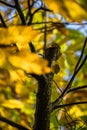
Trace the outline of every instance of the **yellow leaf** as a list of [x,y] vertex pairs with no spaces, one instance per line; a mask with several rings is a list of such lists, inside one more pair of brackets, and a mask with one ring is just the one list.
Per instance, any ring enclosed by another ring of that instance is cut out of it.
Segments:
[[[17,82],[15,86],[15,92],[20,95],[22,92],[21,92],[23,87],[21,83],[19,82]],[[24,92],[24,91],[23,90],[23,92]]]
[[58,13],[62,15],[69,21],[76,21],[80,22],[84,19],[87,20],[87,10],[84,9],[86,8],[82,8],[84,7],[80,4],[79,3],[78,1],[74,0],[44,0],[44,1],[51,10],[53,10],[53,11]]
[[75,0],[86,10],[87,10],[87,0]]
[[18,53],[19,54],[9,56],[9,60],[12,65],[18,68],[20,68],[29,73],[42,74],[49,73],[50,72],[50,68],[46,65],[48,65],[48,62],[45,60],[41,58],[37,55],[33,53],[29,53],[28,51],[23,51],[23,50]]
[[12,82],[17,81],[25,81],[26,79],[26,77],[24,71],[23,71],[20,69],[15,70],[9,69],[10,77],[10,79]]
[[5,53],[1,48],[0,51],[0,68],[2,68],[5,63],[6,58]]
[[16,109],[14,108],[19,109],[23,107],[23,103],[20,101],[14,99],[10,99],[5,101],[3,102],[5,103],[0,104],[4,107],[11,108],[12,109]]
[[[84,116],[84,112],[80,109],[81,108],[77,106],[73,106],[70,110],[66,108],[65,107],[65,111],[64,109],[59,110],[58,115],[57,119],[58,117],[58,121],[61,125],[65,125],[67,122],[70,123],[72,122],[73,124],[72,119],[75,120],[81,116]],[[72,118],[71,119],[71,117],[72,117]],[[78,119],[78,121],[79,121],[79,120]]]
[[12,43],[16,43],[18,48],[21,49],[28,48],[28,43],[32,40],[33,40],[35,36],[40,32],[37,31],[32,29],[32,27],[28,26],[10,26],[12,27],[4,28],[0,28],[0,44],[9,45],[14,44]]
[[79,117],[84,115],[84,110],[83,112],[79,106],[73,106],[70,110],[70,114],[71,114],[76,117]]

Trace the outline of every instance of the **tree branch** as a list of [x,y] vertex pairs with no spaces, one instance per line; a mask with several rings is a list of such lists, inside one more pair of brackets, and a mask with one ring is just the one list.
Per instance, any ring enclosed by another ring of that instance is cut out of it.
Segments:
[[0,18],[3,25],[3,27],[7,28],[7,26],[0,12]]
[[[29,18],[28,25],[32,24],[32,21],[35,14],[36,13],[41,10],[46,11],[44,12],[48,11],[52,11],[50,10],[45,8],[41,6],[42,7],[38,7],[40,8],[36,9],[32,14],[29,8],[29,10],[30,20]],[[42,24],[43,24],[43,23],[42,22]]]
[[75,105],[87,104],[87,101],[83,101],[81,102],[76,102],[67,104],[57,105],[54,107],[54,110],[61,108],[62,108]]
[[67,93],[73,92],[81,89],[87,88],[87,85],[83,85],[85,86],[81,86],[74,88],[73,88],[67,91]]
[[87,59],[87,55],[86,54],[81,64],[80,63],[81,60],[83,55],[84,50],[86,46],[87,38],[86,39],[83,46],[81,55],[78,61],[74,70],[74,72],[69,82],[61,94],[52,104],[52,112],[57,105],[58,107],[58,105],[61,101],[64,96],[67,92],[71,86],[72,83],[76,75],[84,64]]
[[37,53],[36,52],[35,48],[32,42],[30,42],[29,45],[31,52]]
[[42,7],[41,7],[37,9],[33,12],[33,15],[37,12],[41,10],[46,11],[52,12],[53,11],[46,8]]
[[30,0],[28,0],[28,9],[30,15],[31,13],[31,9]]
[[12,5],[5,2],[1,0],[0,0],[0,4],[1,3],[12,8],[15,8],[15,5]]
[[82,50],[81,55],[75,67],[74,71],[76,71],[78,67],[79,66],[83,56],[84,52],[87,42],[87,38],[86,37]]
[[87,55],[86,55],[81,64],[76,71],[75,71],[68,84],[65,88],[63,92],[61,94],[52,104],[52,112],[54,110],[57,105],[58,107],[58,105],[61,101],[64,96],[67,92],[71,85],[71,84],[73,81],[76,75],[84,64],[87,59]]
[[[36,75],[36,78],[34,74],[33,76],[38,80],[38,89],[36,99],[36,107],[35,118],[33,130],[48,130],[50,126],[50,120],[51,104],[51,96],[52,88],[52,84],[54,73],[51,72],[51,73],[44,75],[42,75],[38,77]],[[45,48],[45,53],[44,58],[48,60],[49,63],[49,67],[51,67],[52,62],[55,58],[56,61],[57,59],[56,55],[57,57],[59,50],[59,48],[55,47],[51,47],[46,49]]]
[[26,17],[26,21],[29,16],[29,20],[27,24],[28,25],[30,25],[32,23],[33,17],[32,12],[31,14],[31,9],[33,5],[31,7],[30,0],[28,0],[28,12]]
[[19,3],[18,0],[14,0],[15,4],[15,7],[18,12],[19,15],[22,23],[22,25],[26,25],[26,22],[23,12]]
[[20,130],[29,130],[29,129],[24,127],[24,126],[18,124],[12,121],[7,119],[7,118],[0,116],[0,121],[4,122],[14,127],[19,129]]

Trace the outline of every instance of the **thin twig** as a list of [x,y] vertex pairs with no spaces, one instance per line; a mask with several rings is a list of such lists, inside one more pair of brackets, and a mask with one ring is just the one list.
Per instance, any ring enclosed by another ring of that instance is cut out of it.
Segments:
[[26,18],[27,19],[29,15],[29,20],[27,24],[27,25],[31,25],[33,18],[33,16],[31,12],[32,6],[30,4],[30,0],[28,0],[28,12]]
[[[53,110],[56,106],[57,105],[58,105],[60,101],[61,103],[61,101],[63,97],[67,92],[71,86],[72,83],[76,75],[84,64],[87,59],[87,55],[85,56],[81,64],[80,61],[81,61],[83,54],[84,50],[86,46],[86,40],[85,40],[82,50],[81,56],[80,57],[77,63],[73,74],[68,84],[65,88],[61,94],[52,104],[52,112]],[[79,66],[77,66],[78,64]],[[86,37],[86,39],[87,39],[87,38]],[[80,64],[81,65],[79,65],[79,64]]]
[[42,6],[37,9],[32,13],[31,12],[31,8],[30,10],[31,7],[28,3],[29,7],[29,14],[30,18],[28,22],[28,25],[32,24],[32,21],[34,16],[37,12],[41,10],[46,11],[52,11],[43,7]]
[[0,121],[4,122],[10,125],[19,129],[20,130],[29,130],[29,129],[24,127],[24,126],[18,124],[12,121],[7,119],[7,118],[0,116]]
[[[44,23],[49,24],[55,24],[60,26],[60,27],[66,28],[61,24],[65,24],[67,26],[68,25],[72,25],[76,26],[79,25],[80,26],[87,25],[87,22],[83,23],[84,24],[74,23],[62,22],[63,23],[57,22],[47,21],[49,22],[35,22],[31,23],[32,25],[39,24],[46,24]],[[5,22],[7,22],[12,19],[19,15],[20,14],[17,14],[13,16],[8,19],[5,20]],[[29,8],[26,8],[21,11],[24,11]],[[63,26],[61,26],[61,25],[62,25]]]
[[78,67],[79,66],[84,53],[85,48],[87,43],[87,38],[86,38],[84,43],[80,57],[75,67],[74,71],[76,71]]
[[61,108],[67,107],[75,105],[87,104],[87,101],[81,101],[83,102],[79,101],[81,102],[75,102],[67,104],[57,105],[54,107],[54,110]]
[[[9,18],[4,20],[5,22],[9,22],[7,21],[11,20],[19,15],[18,12],[17,14]],[[27,10],[27,8],[26,8],[21,11],[23,11]]]
[[59,101],[60,103],[63,97],[67,92],[71,85],[76,75],[84,64],[87,59],[87,55],[86,55],[81,64],[74,73],[71,78],[68,84],[64,90],[61,94],[52,104],[52,112],[57,105],[58,107]]
[[81,86],[74,88],[73,88],[67,91],[67,93],[73,92],[76,91],[87,88],[87,85],[83,85],[85,86]]
[[[45,50],[46,49],[47,37],[47,27],[45,23],[44,28],[44,45],[43,49]],[[44,11],[44,16],[46,21],[46,11]]]
[[3,27],[7,28],[7,26],[0,12],[0,18],[3,25]]
[[15,5],[12,5],[5,2],[1,0],[0,0],[0,4],[1,3],[12,8],[15,8]]
[[37,9],[33,12],[33,15],[37,12],[41,10],[46,11],[52,12],[52,11],[46,8],[42,7],[41,7]]
[[62,91],[54,79],[53,81],[57,87],[60,92],[62,92]]

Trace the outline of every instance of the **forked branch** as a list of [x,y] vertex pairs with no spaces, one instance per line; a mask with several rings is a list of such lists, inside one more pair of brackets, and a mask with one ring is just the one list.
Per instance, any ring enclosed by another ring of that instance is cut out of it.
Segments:
[[[52,110],[50,111],[54,111],[53,110],[58,108],[59,104],[64,96],[65,96],[71,87],[72,83],[73,82],[75,77],[80,70],[83,66],[85,63],[87,59],[87,55],[85,55],[84,59],[83,56],[86,45],[87,41],[87,37],[86,39],[83,46],[82,50],[81,55],[75,67],[74,72],[69,82],[61,94],[52,104]],[[83,57],[83,61],[82,59]],[[82,61],[81,62],[81,60],[82,60]]]

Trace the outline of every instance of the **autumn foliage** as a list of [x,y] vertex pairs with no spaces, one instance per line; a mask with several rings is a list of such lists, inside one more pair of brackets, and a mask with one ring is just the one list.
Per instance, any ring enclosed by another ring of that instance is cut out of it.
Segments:
[[0,128],[4,130],[6,129],[11,130],[17,130],[15,129],[24,130],[61,130],[87,130],[87,109],[86,111],[87,103],[87,98],[86,100],[87,92],[87,42],[87,38],[85,38],[86,30],[85,32],[87,21],[87,0],[0,0]]

